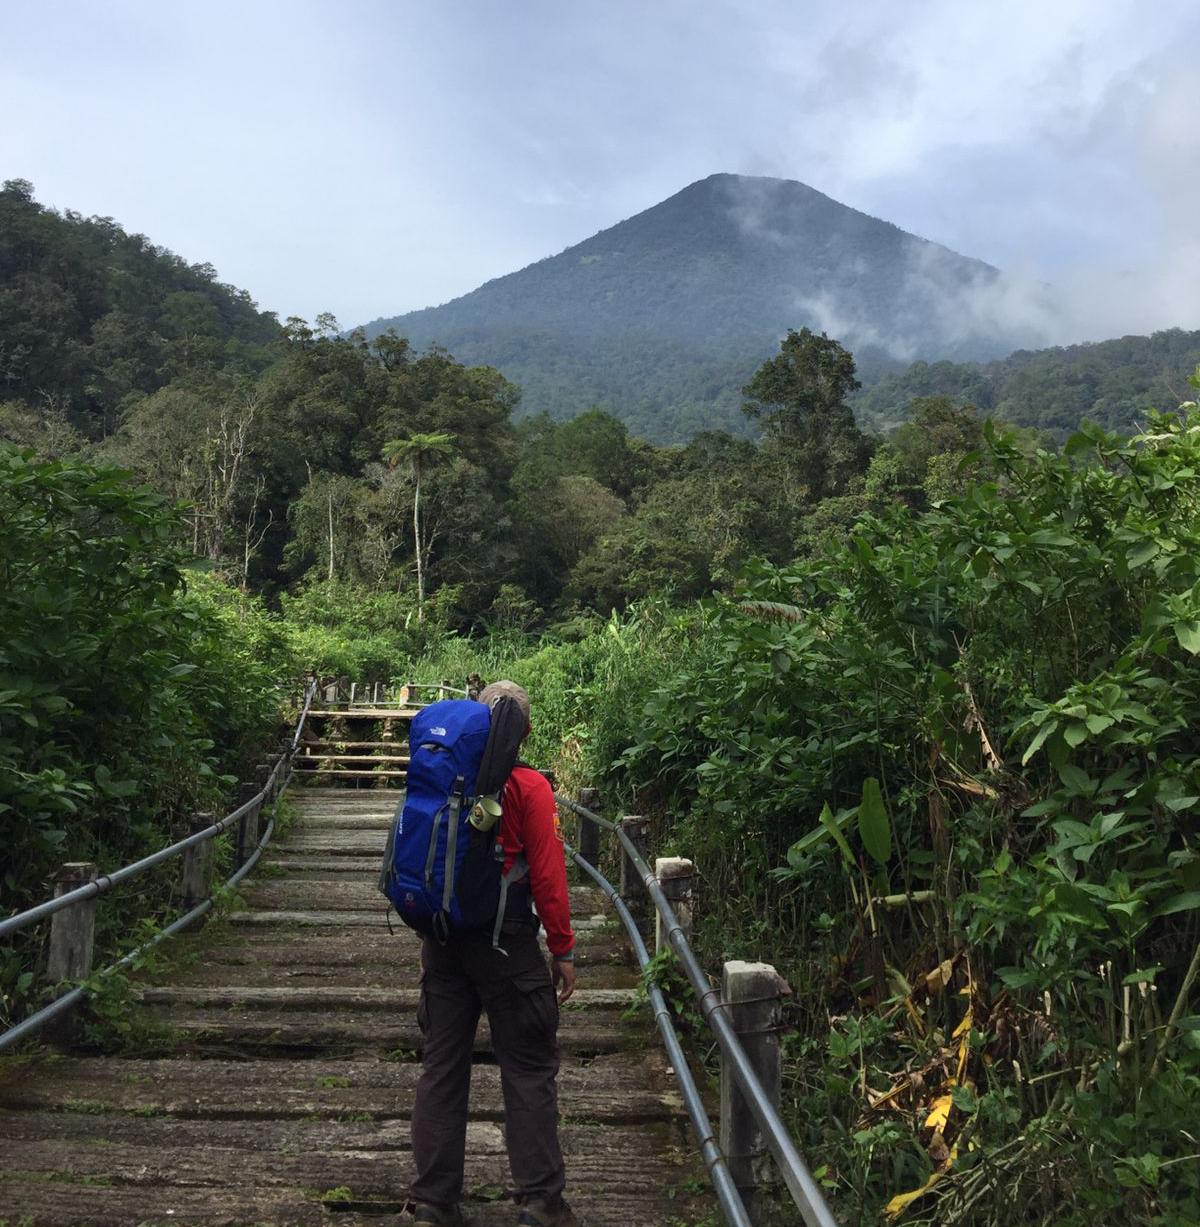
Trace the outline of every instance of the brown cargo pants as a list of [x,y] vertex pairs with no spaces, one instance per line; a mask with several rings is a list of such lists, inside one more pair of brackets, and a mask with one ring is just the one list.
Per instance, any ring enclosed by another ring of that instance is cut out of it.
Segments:
[[409,1193],[413,1201],[449,1207],[462,1199],[467,1119],[473,1045],[481,1010],[486,1010],[503,1089],[505,1139],[518,1200],[558,1197],[565,1187],[565,1170],[558,1137],[556,1077],[559,1069],[557,1001],[546,960],[533,932],[503,937],[506,954],[492,947],[490,933],[455,935],[443,946],[428,938],[422,943],[422,976],[418,1020],[424,1038],[423,1071],[417,1086],[411,1126],[415,1176]]

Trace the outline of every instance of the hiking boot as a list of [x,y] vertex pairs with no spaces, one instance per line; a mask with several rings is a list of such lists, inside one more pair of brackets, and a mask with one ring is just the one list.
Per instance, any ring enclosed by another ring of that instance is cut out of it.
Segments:
[[534,1199],[523,1204],[520,1208],[518,1227],[579,1227],[578,1221],[567,1202],[561,1196],[552,1200]]
[[466,1222],[458,1206],[442,1207],[424,1203],[417,1203],[414,1208],[413,1219],[414,1227],[466,1227]]

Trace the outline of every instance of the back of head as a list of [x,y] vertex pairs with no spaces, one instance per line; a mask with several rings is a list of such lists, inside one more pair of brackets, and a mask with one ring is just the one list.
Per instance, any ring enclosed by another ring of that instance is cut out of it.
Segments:
[[480,692],[478,701],[492,709],[500,698],[507,698],[513,700],[519,708],[525,720],[527,727],[530,723],[530,702],[528,694],[521,686],[509,680],[501,680],[489,684]]

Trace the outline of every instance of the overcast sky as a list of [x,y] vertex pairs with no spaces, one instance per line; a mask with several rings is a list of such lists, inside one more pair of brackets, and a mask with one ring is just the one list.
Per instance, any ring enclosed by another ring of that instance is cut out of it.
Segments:
[[281,316],[333,311],[346,326],[442,301],[582,239],[718,170],[792,178],[969,255],[1103,299],[1125,278],[1120,313],[1096,327],[1149,327],[1172,321],[1200,328],[1200,106],[1200,5],[1194,0],[1005,0],[817,3],[806,0],[612,0],[588,4],[549,0],[203,0],[3,0],[0,24],[0,178],[30,178],[41,202],[112,217],[193,261],[206,261]]

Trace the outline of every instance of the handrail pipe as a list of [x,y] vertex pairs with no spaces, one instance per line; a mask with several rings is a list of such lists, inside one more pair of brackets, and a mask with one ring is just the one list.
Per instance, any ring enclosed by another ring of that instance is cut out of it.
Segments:
[[662,918],[666,939],[679,959],[699,1001],[702,1012],[719,1045],[773,1156],[790,1194],[808,1227],[839,1227],[819,1187],[809,1172],[777,1110],[767,1096],[735,1031],[724,1013],[724,1005],[693,953],[671,905],[637,848],[619,826],[575,802],[556,795],[556,799],[572,811],[616,833]]
[[[670,1013],[659,986],[643,974],[643,981],[672,1067],[675,1071],[684,1103],[701,1148],[702,1157],[713,1183],[722,1212],[729,1227],[752,1227],[752,1222],[714,1133],[672,1022]],[[593,878],[611,902],[628,933],[640,968],[644,973],[650,962],[648,950],[628,907],[616,888],[569,844],[565,844],[566,850],[577,865]]]

